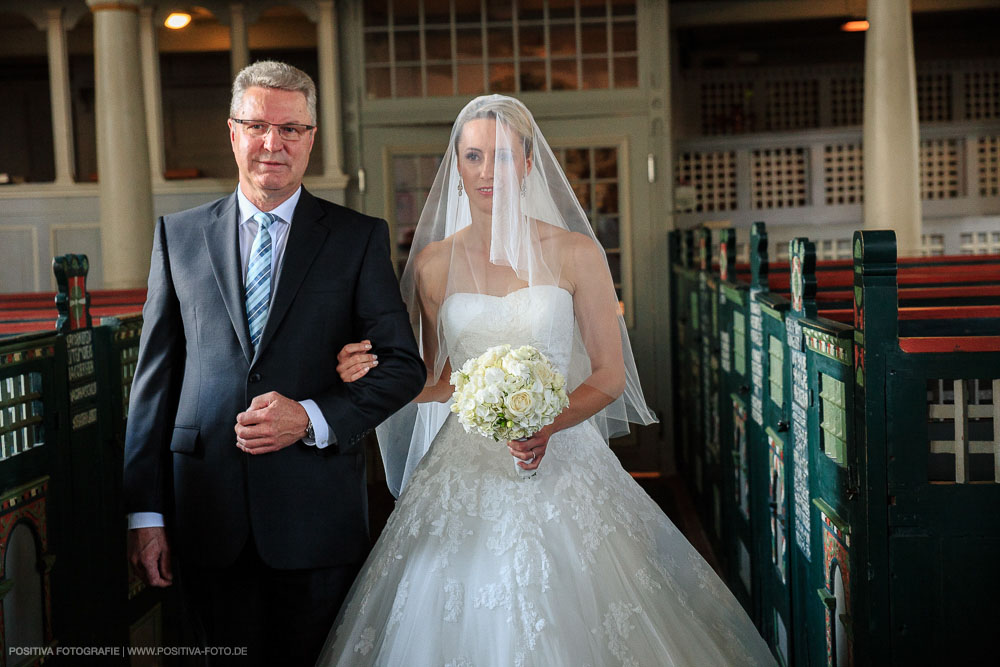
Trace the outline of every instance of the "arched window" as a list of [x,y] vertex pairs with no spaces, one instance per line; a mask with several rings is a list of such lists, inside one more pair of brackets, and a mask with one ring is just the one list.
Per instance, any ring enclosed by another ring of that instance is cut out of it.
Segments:
[[24,523],[19,523],[12,531],[9,538],[3,565],[4,578],[14,584],[3,600],[3,605],[5,632],[4,645],[8,652],[16,647],[44,647],[44,624],[43,581],[39,566],[39,554],[34,532]]
[[834,587],[834,596],[836,600],[836,605],[833,612],[834,644],[834,664],[838,667],[845,667],[849,664],[849,643],[847,627],[845,621],[848,615],[847,601],[842,570],[839,563],[835,561],[832,567],[831,577]]

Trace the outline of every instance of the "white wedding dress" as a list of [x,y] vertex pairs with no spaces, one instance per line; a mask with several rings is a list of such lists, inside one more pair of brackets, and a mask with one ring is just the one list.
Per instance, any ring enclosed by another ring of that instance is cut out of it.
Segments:
[[[413,474],[350,593],[319,660],[319,665],[464,666],[535,666],[774,665],[767,646],[732,594],[671,522],[622,467],[596,428],[589,421],[553,435],[535,478],[520,479],[505,445],[467,432],[451,414]],[[534,344],[565,373],[573,338],[573,304],[571,294],[558,287],[534,286],[500,297],[458,293],[445,300],[442,316],[454,368],[495,344]],[[552,333],[553,322],[564,330]]]

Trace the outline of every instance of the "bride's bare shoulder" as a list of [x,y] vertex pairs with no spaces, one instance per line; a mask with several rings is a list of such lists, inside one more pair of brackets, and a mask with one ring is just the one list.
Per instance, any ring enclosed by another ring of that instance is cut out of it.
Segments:
[[594,238],[584,233],[572,231],[546,223],[539,222],[538,227],[539,239],[544,244],[549,245],[567,259],[578,259],[582,258],[595,259],[595,253],[599,252],[599,246]]
[[447,260],[450,255],[453,242],[453,237],[449,237],[444,239],[432,242],[427,245],[419,252],[415,258],[415,267],[418,271],[433,268],[434,266]]
[[453,243],[453,236],[430,243],[421,250],[414,259],[414,267],[417,280],[420,285],[436,284],[438,280],[447,274]]

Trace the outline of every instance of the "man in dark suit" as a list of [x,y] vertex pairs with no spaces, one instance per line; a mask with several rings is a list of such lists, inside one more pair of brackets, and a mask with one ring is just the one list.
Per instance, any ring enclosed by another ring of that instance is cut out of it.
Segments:
[[[312,665],[369,546],[362,436],[418,393],[426,378],[391,265],[386,223],[312,196],[300,185],[315,137],[315,86],[306,73],[279,62],[259,62],[241,71],[234,84],[229,126],[240,178],[236,193],[209,204],[157,220],[140,350],[130,401],[124,476],[130,561],[151,586],[168,586],[173,580],[172,556],[176,555],[180,588],[200,640],[207,646],[247,648],[242,664]],[[375,340],[378,367],[358,381],[345,386],[336,373],[337,354],[346,342]]]

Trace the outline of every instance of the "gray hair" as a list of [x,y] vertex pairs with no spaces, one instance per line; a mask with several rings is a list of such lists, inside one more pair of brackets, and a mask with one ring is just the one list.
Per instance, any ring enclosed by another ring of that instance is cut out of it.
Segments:
[[296,67],[277,61],[259,61],[242,69],[237,75],[233,83],[230,113],[230,117],[236,117],[241,108],[244,94],[249,87],[269,88],[301,93],[305,96],[311,124],[315,124],[317,119],[316,110],[316,87],[310,76]]

